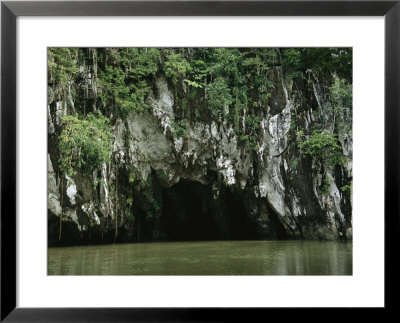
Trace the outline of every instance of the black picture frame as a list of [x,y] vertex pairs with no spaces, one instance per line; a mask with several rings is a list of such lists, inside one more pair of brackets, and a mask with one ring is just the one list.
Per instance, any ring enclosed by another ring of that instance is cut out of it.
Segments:
[[[16,53],[16,20],[18,16],[384,16],[385,20],[385,253],[385,310],[396,307],[388,290],[398,285],[398,274],[394,275],[395,266],[390,264],[399,252],[389,243],[398,237],[400,224],[399,217],[399,204],[400,156],[399,144],[400,130],[399,124],[400,118],[400,0],[390,1],[320,1],[270,1],[266,0],[252,1],[167,1],[77,1],[70,2],[50,1],[2,1],[1,6],[1,287],[1,321],[10,322],[79,322],[94,321],[99,322],[160,321],[216,321],[245,321],[264,320],[267,309],[221,308],[51,308],[16,308],[16,301],[16,175]],[[339,315],[331,309],[326,309],[332,316]],[[282,313],[288,309],[269,309]],[[390,248],[394,248],[395,253],[391,255]]]

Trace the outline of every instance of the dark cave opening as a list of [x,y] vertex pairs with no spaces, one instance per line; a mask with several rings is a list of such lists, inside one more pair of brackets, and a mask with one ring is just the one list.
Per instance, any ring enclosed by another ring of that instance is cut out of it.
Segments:
[[204,185],[200,183],[186,180],[183,180],[169,188],[163,190],[163,203],[160,226],[165,240],[170,241],[216,240],[231,240],[258,239],[259,235],[257,231],[255,222],[249,215],[246,209],[244,200],[242,195],[225,187],[221,187],[218,198],[214,199],[213,193],[210,185]]
[[[218,181],[217,176],[209,171],[208,184],[182,179],[176,184],[168,188],[163,188],[159,182],[157,174],[152,173],[151,192],[153,198],[149,200],[148,192],[134,191],[132,197],[134,202],[130,211],[134,217],[132,221],[125,217],[121,220],[121,215],[127,213],[125,204],[120,211],[119,223],[117,239],[115,239],[115,222],[98,212],[102,225],[93,229],[88,221],[84,221],[85,215],[80,209],[77,213],[81,223],[87,225],[84,231],[77,230],[76,224],[71,221],[63,221],[62,232],[62,240],[58,242],[59,224],[59,218],[54,215],[49,216],[49,246],[109,243],[171,241],[251,240],[270,239],[288,239],[285,230],[273,210],[266,205],[264,201],[255,198],[251,190],[240,190],[226,186]],[[156,214],[152,208],[155,202],[159,206],[159,210]],[[121,173],[120,181],[122,182],[125,174]],[[218,186],[218,194],[212,189]],[[262,221],[262,214],[266,216]]]

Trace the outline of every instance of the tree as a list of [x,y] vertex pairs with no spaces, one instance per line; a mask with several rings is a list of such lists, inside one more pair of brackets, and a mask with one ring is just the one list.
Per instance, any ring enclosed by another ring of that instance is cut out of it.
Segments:
[[[112,149],[111,144],[112,135],[108,119],[98,112],[94,114],[88,114],[85,118],[81,119],[76,115],[66,116],[62,119],[63,129],[59,138],[59,148],[60,152],[59,163],[60,171],[62,172],[61,189],[61,209],[63,202],[64,176],[71,178],[77,174],[78,172],[89,177],[98,166],[110,161]],[[60,220],[60,225],[59,240],[61,240],[61,232],[63,211],[61,211]]]
[[209,84],[207,92],[208,92],[208,102],[210,111],[212,116],[218,118],[221,116],[221,112],[228,108],[228,107],[233,101],[230,90],[225,81],[223,77],[217,77],[215,81]]
[[132,111],[140,114],[144,112],[148,107],[146,100],[151,88],[148,83],[148,78],[154,76],[158,70],[158,65],[161,59],[160,51],[156,48],[120,48],[118,49],[107,49],[102,57],[102,62],[104,66],[99,75],[99,81],[101,88],[100,99],[104,108],[114,105],[118,115],[125,117]]
[[78,49],[74,48],[49,48],[48,53],[48,61],[49,83],[53,83],[54,93],[57,99],[62,101],[67,99],[69,92],[73,91],[71,85],[79,70],[77,62],[78,60]]
[[334,81],[329,89],[330,93],[331,108],[332,120],[332,132],[334,132],[336,123],[340,131],[347,132],[351,130],[352,124],[352,85],[347,83],[346,79],[341,79],[337,77],[334,77]]
[[343,165],[344,159],[341,146],[339,145],[337,137],[334,134],[322,132],[322,133],[315,131],[307,138],[306,138],[302,130],[297,133],[297,143],[300,149],[303,156],[313,158],[311,159],[315,161],[321,163],[326,163],[330,166]]
[[178,81],[183,79],[186,74],[189,70],[190,69],[190,65],[187,60],[183,57],[181,53],[175,53],[173,52],[168,55],[164,64],[164,70],[167,77],[171,80],[174,85],[178,83]]

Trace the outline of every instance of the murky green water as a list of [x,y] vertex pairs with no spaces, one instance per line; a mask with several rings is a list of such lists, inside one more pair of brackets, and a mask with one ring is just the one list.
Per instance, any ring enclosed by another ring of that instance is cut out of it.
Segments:
[[306,241],[208,241],[206,242],[183,242],[128,244],[72,247],[62,248],[48,248],[48,275],[55,275],[352,275],[352,243]]

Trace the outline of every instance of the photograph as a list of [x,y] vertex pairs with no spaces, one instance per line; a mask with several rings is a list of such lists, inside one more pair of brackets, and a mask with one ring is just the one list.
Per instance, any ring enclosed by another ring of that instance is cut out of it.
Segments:
[[306,310],[325,309],[339,319],[343,309],[373,309],[381,320],[383,311],[397,309],[390,290],[397,282],[390,248],[399,230],[399,113],[400,0],[370,1],[345,0],[285,1],[182,0],[148,1],[32,1],[3,0],[0,7],[1,25],[1,236],[0,322],[122,322],[139,321],[230,322],[262,317],[272,311],[296,312]]
[[352,182],[353,178],[353,47],[47,47],[47,275],[58,275],[349,275],[353,274]]

